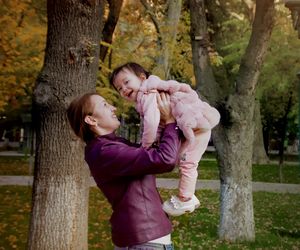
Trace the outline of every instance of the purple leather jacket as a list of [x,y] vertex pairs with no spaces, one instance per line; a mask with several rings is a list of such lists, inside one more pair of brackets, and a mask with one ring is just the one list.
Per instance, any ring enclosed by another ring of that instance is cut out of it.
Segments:
[[91,173],[99,187],[111,205],[113,212],[110,219],[112,234],[112,241],[116,246],[123,247],[139,244],[167,235],[171,232],[172,226],[167,216],[162,209],[161,200],[160,196],[156,188],[156,183],[155,174],[171,171],[174,167],[176,162],[180,146],[180,132],[175,123],[167,125],[163,131],[159,147],[146,149],[117,136],[113,133],[95,138],[91,142],[87,144],[85,151],[85,159],[89,166]]

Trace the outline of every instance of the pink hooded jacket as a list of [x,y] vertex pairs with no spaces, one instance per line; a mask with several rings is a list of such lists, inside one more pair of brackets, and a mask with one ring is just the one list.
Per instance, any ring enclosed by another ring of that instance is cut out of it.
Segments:
[[165,81],[156,76],[152,75],[143,81],[137,96],[136,110],[138,111],[141,116],[143,124],[142,145],[144,147],[150,147],[157,139],[158,130],[160,119],[160,113],[157,104],[156,97],[156,93],[162,91],[168,92],[170,95],[171,106],[173,115],[176,120],[177,124],[182,131],[189,144],[193,142],[195,138],[194,133],[194,129],[200,129],[203,131],[210,130],[218,124],[220,119],[220,115],[218,111],[207,103],[200,100],[197,93],[187,84],[177,82],[173,80]]

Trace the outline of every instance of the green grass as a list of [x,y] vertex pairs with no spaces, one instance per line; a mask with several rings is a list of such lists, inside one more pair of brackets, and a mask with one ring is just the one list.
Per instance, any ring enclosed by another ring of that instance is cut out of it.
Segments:
[[[279,169],[278,165],[269,164],[267,165],[253,165],[252,172],[252,180],[256,182],[276,182],[274,183],[280,182],[279,175]],[[198,169],[198,179],[205,179],[212,180],[219,179],[219,174],[218,165],[215,160],[201,160]],[[300,184],[300,167],[296,165],[284,165],[282,171],[283,179],[283,183],[289,183]],[[179,178],[178,168],[175,168],[172,172],[158,175],[158,177],[167,178]]]
[[[12,157],[2,156],[0,159],[0,175],[32,175],[33,163],[30,167],[30,159],[25,157]],[[253,171],[252,177],[253,181],[260,182],[279,182],[279,169],[278,165],[269,164],[267,165],[253,165]],[[213,159],[209,160],[201,160],[198,170],[199,173],[198,178],[212,180],[219,179],[219,173],[218,166],[216,160]],[[283,167],[283,183],[289,183],[300,184],[300,167],[296,165],[289,165],[285,164]],[[159,175],[158,177],[167,178],[179,178],[178,167],[173,172]]]
[[33,173],[33,163],[31,167],[30,165],[30,159],[29,157],[11,156],[0,156],[0,175],[32,175]]
[[[248,243],[244,242],[233,244],[219,240],[217,235],[217,231],[219,219],[219,196],[218,192],[202,190],[197,192],[197,194],[201,201],[201,207],[191,214],[171,218],[174,229],[172,237],[176,249],[180,249],[184,250],[189,249],[195,250],[202,249],[283,249],[300,249],[300,194],[280,194],[261,192],[254,193],[254,208],[256,228],[256,241],[252,243]],[[31,187],[0,186],[0,249],[6,250],[15,249],[25,249],[27,236],[30,209],[31,191]],[[110,236],[110,230],[109,219],[111,211],[110,207],[99,190],[91,187],[89,207],[89,232],[88,237],[90,250],[105,250],[113,249]],[[163,200],[170,196],[171,191],[164,190],[160,190]]]

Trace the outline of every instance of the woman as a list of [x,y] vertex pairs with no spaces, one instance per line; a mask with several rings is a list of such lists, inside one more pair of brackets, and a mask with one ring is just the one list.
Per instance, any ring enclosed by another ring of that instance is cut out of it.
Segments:
[[171,171],[174,167],[180,146],[180,131],[176,126],[174,118],[171,114],[169,96],[163,93],[157,96],[157,101],[165,127],[158,147],[146,149],[117,136],[114,133],[120,124],[115,114],[116,108],[107,103],[105,99],[95,93],[83,95],[72,102],[67,111],[68,118],[71,126],[76,135],[86,143],[85,154],[85,159],[98,186],[111,204],[113,212],[110,220],[112,233],[112,240],[115,245],[115,249],[173,249],[170,235],[172,228],[170,221],[162,209],[161,199],[156,187],[155,174]]

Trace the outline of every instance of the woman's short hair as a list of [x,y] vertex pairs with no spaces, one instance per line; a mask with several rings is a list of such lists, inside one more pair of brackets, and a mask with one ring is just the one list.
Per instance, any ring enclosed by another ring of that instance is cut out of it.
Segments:
[[87,115],[91,115],[92,113],[92,109],[91,111],[92,106],[90,101],[90,97],[94,95],[99,95],[96,93],[87,93],[74,99],[70,104],[67,110],[67,116],[71,127],[75,134],[80,138],[86,143],[95,137],[94,133],[91,130],[88,124],[84,120]]

